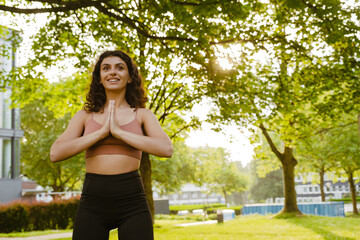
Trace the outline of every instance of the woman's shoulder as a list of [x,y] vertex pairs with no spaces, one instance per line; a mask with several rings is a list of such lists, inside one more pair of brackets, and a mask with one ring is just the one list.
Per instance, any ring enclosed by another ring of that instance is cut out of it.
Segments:
[[90,112],[89,112],[83,109],[82,109],[78,111],[77,111],[74,116],[75,118],[75,116],[82,117],[88,116],[92,113]]
[[136,110],[138,114],[143,116],[146,115],[154,115],[154,113],[150,110],[146,108],[137,108]]
[[75,114],[72,118],[73,120],[78,121],[84,123],[88,121],[86,120],[88,120],[92,113],[87,111],[83,109],[82,109],[75,113]]
[[141,122],[146,121],[146,119],[147,119],[155,117],[155,115],[151,110],[144,108],[138,108],[136,109],[138,118],[141,119]]

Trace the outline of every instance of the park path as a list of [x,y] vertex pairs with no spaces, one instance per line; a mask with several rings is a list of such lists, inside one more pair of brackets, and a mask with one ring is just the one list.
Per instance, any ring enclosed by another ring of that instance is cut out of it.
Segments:
[[69,232],[65,233],[59,233],[46,235],[42,235],[29,237],[0,237],[0,240],[48,240],[52,239],[67,238],[72,237],[72,232]]

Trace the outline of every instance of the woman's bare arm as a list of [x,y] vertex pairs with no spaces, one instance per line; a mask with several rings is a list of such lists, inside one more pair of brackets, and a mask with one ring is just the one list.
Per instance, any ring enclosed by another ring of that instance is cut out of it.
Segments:
[[156,117],[150,110],[146,109],[138,109],[138,116],[143,124],[146,134],[146,136],[139,135],[137,134],[122,130],[117,124],[115,118],[115,110],[112,110],[110,120],[110,130],[113,136],[124,141],[135,148],[156,156],[163,157],[171,157],[173,150],[172,143],[168,135],[164,131],[161,127]]
[[100,140],[104,138],[109,135],[109,113],[105,118],[103,126],[101,129],[85,136],[82,136],[85,124],[88,114],[83,110],[79,110],[73,117],[70,121],[66,129],[62,135],[54,142],[50,150],[50,161],[55,162],[65,160],[82,152]]

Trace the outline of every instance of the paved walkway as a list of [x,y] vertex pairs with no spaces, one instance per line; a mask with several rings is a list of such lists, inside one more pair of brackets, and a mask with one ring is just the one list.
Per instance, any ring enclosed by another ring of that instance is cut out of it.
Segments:
[[209,220],[207,221],[202,221],[196,222],[186,223],[175,225],[176,226],[183,226],[181,227],[192,226],[197,225],[212,224],[217,223],[217,220]]
[[29,237],[0,237],[0,240],[48,240],[53,239],[68,238],[72,237],[72,232],[69,232],[65,233],[59,233],[46,235],[42,235]]

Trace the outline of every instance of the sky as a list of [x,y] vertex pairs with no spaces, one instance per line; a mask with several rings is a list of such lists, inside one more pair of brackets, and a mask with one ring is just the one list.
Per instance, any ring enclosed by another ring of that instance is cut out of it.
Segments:
[[186,141],[186,145],[193,147],[205,146],[207,145],[211,147],[222,147],[228,150],[230,154],[230,161],[240,161],[244,167],[248,163],[252,160],[253,150],[254,146],[251,145],[246,134],[240,133],[238,129],[232,126],[227,126],[223,128],[224,132],[223,133],[211,131],[211,124],[204,124],[203,129],[199,130],[191,131],[190,136]]
[[[235,126],[223,126],[221,132],[216,132],[211,129],[215,126],[205,122],[206,116],[210,109],[209,104],[205,103],[194,107],[192,114],[198,116],[200,120],[202,120],[202,126],[201,130],[192,130],[189,135],[189,137],[186,141],[186,144],[191,147],[209,146],[212,147],[223,147],[229,152],[231,161],[241,161],[243,166],[244,166],[251,161],[253,153],[253,148],[248,138],[249,134],[245,129],[240,130]],[[23,43],[20,48],[20,57],[19,62],[21,66],[27,61],[27,57],[32,57],[28,54],[31,52],[29,44],[30,42],[30,36],[38,30],[40,26],[44,24],[46,18],[46,14],[39,14],[35,25],[30,22],[26,22],[26,19],[17,19],[18,25],[19,23],[17,30],[21,30],[22,32]],[[59,78],[53,73],[59,72],[55,69],[51,69],[49,72],[48,78]],[[222,59],[220,63],[224,65],[224,67],[229,66],[229,64],[226,59]],[[5,17],[0,15],[0,22],[6,21]],[[71,71],[71,66],[69,70]]]
[[202,122],[202,126],[201,130],[194,130],[190,131],[189,137],[185,142],[188,146],[195,147],[205,146],[216,147],[222,147],[226,149],[230,154],[230,161],[238,161],[242,162],[243,167],[252,160],[253,150],[254,146],[252,146],[249,139],[250,133],[246,129],[231,125],[226,126],[222,126],[222,131],[218,132],[211,129],[215,126],[205,122],[206,116],[209,110],[211,104],[207,103],[203,103],[195,106],[193,110],[194,115],[198,116]]

